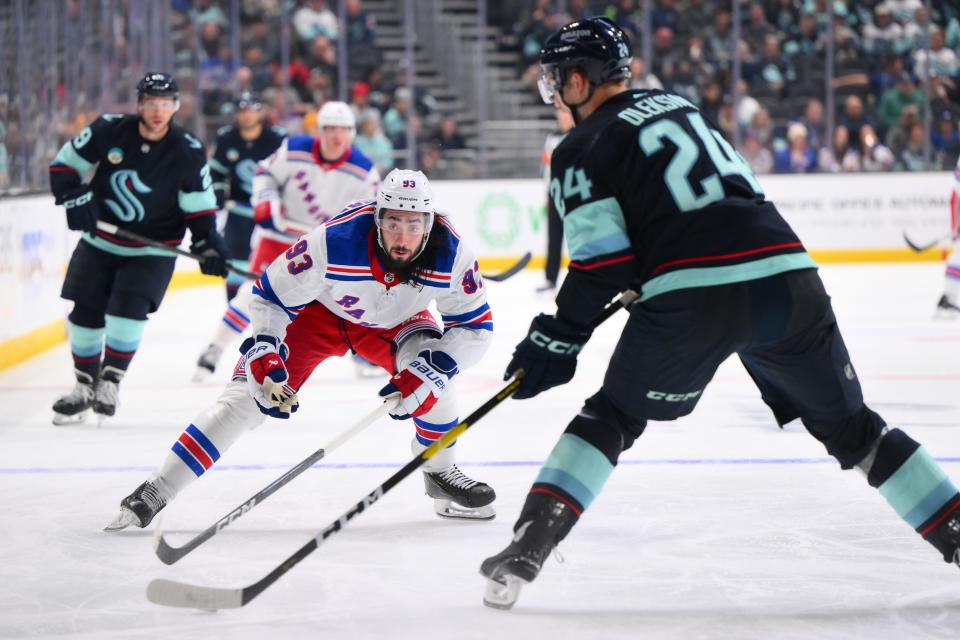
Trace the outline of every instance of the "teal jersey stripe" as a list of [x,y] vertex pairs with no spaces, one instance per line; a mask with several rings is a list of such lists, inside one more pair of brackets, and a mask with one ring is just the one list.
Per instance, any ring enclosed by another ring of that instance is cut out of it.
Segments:
[[68,321],[67,323],[70,346],[73,353],[81,357],[89,357],[100,354],[103,348],[103,339],[105,328],[90,328],[79,326]]
[[91,168],[94,165],[79,155],[73,147],[72,141],[68,141],[60,150],[54,159],[53,163],[60,163],[76,170],[81,175]]
[[563,216],[564,235],[566,239],[571,261],[580,261],[624,250],[631,246],[626,230],[626,224],[621,207],[615,198],[611,197],[581,205]]
[[253,210],[251,206],[237,203],[233,203],[230,207],[228,211],[230,214],[248,218],[253,218]]
[[198,192],[188,192],[178,191],[178,204],[181,210],[186,213],[190,213],[216,209],[216,198],[212,188],[208,188]]
[[167,257],[173,259],[171,253],[158,248],[150,247],[130,247],[118,245],[107,241],[102,238],[92,236],[88,234],[84,233],[81,239],[96,248],[112,254],[126,257],[149,256],[154,256]]
[[768,257],[735,265],[685,269],[671,272],[652,278],[643,284],[642,289],[641,301],[672,291],[682,289],[722,285],[759,279],[794,270],[817,268],[817,265],[806,252]]
[[931,494],[935,493],[947,476],[937,463],[933,460],[923,447],[919,447],[902,466],[879,487],[879,491],[897,513],[904,518],[926,500]]
[[106,324],[107,344],[113,348],[124,351],[128,351],[135,350],[139,344],[145,327],[147,322],[146,320],[138,320],[116,316],[107,314],[106,317]]
[[614,468],[607,458],[595,447],[576,435],[564,434],[558,441],[540,472],[536,481],[554,484],[571,494],[586,508],[600,492]]
[[957,493],[957,488],[949,478],[945,478],[936,488],[913,509],[902,518],[913,528],[918,529],[926,522]]

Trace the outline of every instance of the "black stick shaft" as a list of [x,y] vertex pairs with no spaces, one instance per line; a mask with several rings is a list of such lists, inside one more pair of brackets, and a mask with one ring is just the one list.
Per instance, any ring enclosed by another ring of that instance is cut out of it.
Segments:
[[[198,261],[202,261],[202,257],[196,254],[183,250],[178,247],[170,246],[103,221],[97,221],[97,228],[102,231],[131,241],[136,242]],[[234,267],[228,263],[227,270],[242,276],[248,279],[256,280],[260,275]]]

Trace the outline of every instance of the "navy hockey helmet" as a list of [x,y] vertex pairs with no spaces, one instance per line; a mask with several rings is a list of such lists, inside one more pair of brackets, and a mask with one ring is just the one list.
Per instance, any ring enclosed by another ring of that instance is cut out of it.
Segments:
[[249,109],[258,111],[262,109],[262,103],[260,97],[256,92],[247,90],[240,93],[234,101],[235,110],[239,110]]
[[606,17],[594,17],[569,23],[549,37],[540,51],[541,72],[538,84],[544,103],[551,104],[565,81],[568,70],[574,68],[582,70],[586,75],[592,88],[607,82],[630,78],[631,45],[629,39],[622,29]]
[[138,102],[143,100],[143,98],[148,96],[171,97],[175,100],[179,100],[179,90],[176,82],[170,74],[159,72],[152,72],[146,74],[140,81],[137,86],[137,94]]

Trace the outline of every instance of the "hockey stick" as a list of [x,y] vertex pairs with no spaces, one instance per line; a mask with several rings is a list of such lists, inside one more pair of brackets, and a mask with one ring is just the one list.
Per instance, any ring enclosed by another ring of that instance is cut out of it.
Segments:
[[168,544],[162,534],[162,530],[158,527],[155,533],[154,542],[156,556],[167,565],[173,564],[241,517],[271,495],[351,438],[386,414],[399,403],[396,398],[389,398],[386,402],[365,416],[327,445],[316,451],[209,527],[182,546],[174,547]]
[[[98,219],[97,224],[97,229],[112,235],[162,250],[198,261],[202,261],[202,257],[197,254],[182,250],[178,247],[170,246],[119,227],[113,224]],[[248,279],[256,280],[259,276],[256,274],[231,266],[228,261],[226,269],[229,271],[235,273]]]
[[951,232],[941,236],[931,242],[922,245],[918,244],[911,240],[905,230],[903,233],[903,237],[907,245],[915,252],[922,252],[935,247],[939,246],[946,241],[952,242],[956,240],[957,236],[956,232]]
[[[223,588],[199,586],[165,579],[154,579],[147,585],[147,599],[158,605],[214,610],[243,607],[275,582],[288,571],[314,551],[331,536],[344,528],[348,522],[372,505],[391,489],[459,437],[477,421],[509,397],[518,389],[522,375],[522,370],[500,391],[385,481],[364,497],[264,577],[254,583],[242,588]],[[610,304],[590,323],[595,328],[621,308],[629,306],[640,297],[635,291],[627,290],[615,301]]]
[[490,281],[499,282],[506,280],[515,275],[525,268],[532,258],[532,254],[530,252],[526,252],[516,263],[500,273],[492,274],[484,274],[483,278]]

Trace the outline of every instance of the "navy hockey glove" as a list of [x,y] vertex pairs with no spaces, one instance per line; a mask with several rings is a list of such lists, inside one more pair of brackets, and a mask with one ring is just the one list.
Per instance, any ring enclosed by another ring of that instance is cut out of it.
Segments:
[[381,397],[387,398],[400,393],[401,403],[389,414],[395,419],[401,420],[412,417],[419,417],[430,411],[449,384],[450,380],[458,373],[457,363],[445,352],[424,349],[402,370],[392,377],[389,383],[378,392]]
[[89,187],[62,202],[66,212],[68,229],[95,234],[97,229],[97,222],[99,218],[99,207],[94,199],[92,191]]
[[208,275],[224,277],[228,275],[227,267],[228,251],[225,240],[215,229],[211,229],[205,237],[199,239],[193,239],[190,249],[191,253],[197,254],[201,257],[200,264],[201,273]]
[[247,338],[240,347],[241,351],[244,355],[244,364],[249,390],[261,412],[275,418],[286,419],[299,408],[298,396],[295,390],[287,384],[289,377],[285,364],[288,354],[288,347],[273,336],[260,334],[253,338]]
[[512,396],[516,399],[525,399],[534,397],[541,392],[570,381],[575,373],[578,354],[590,336],[589,332],[577,328],[553,316],[540,314],[532,321],[527,337],[516,346],[512,359],[508,365],[503,380],[507,380],[520,370],[524,372],[517,390]]

